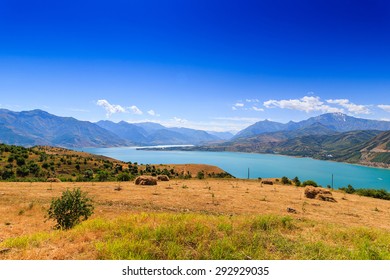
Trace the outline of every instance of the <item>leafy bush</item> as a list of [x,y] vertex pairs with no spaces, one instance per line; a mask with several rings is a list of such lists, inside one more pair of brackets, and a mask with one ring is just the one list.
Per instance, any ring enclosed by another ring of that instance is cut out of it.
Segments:
[[318,185],[315,181],[311,180],[307,180],[305,181],[300,185],[303,187],[309,186],[309,185],[311,186],[318,187]]
[[51,203],[50,207],[47,213],[48,215],[48,219],[52,219],[57,221],[57,224],[55,226],[56,229],[64,229],[66,230],[72,228],[83,220],[87,220],[93,213],[94,207],[91,199],[87,197],[87,193],[82,191],[78,188],[71,190],[64,191],[61,198],[53,199]]
[[109,173],[107,171],[103,170],[99,171],[98,170],[97,176],[97,180],[101,182],[107,181],[109,177]]
[[372,189],[357,189],[356,192],[356,194],[363,196],[364,196],[381,199],[386,200],[390,200],[390,193],[387,191],[383,189],[378,190]]
[[347,186],[349,187],[345,187],[339,188],[339,189],[349,194],[352,194],[356,192],[356,190],[350,185]]
[[282,184],[286,185],[290,185],[291,183],[291,181],[285,176],[284,175],[281,179]]
[[301,183],[298,177],[296,177],[291,181],[293,182],[295,186],[300,186],[301,184]]
[[132,177],[134,176],[132,176],[128,173],[125,172],[123,173],[118,174],[117,179],[117,181],[128,181],[132,180]]
[[197,178],[200,179],[204,179],[205,177],[205,175],[203,171],[199,171],[197,174]]
[[349,194],[357,194],[361,196],[371,197],[374,198],[386,200],[390,200],[390,193],[387,191],[383,189],[378,189],[380,190],[374,189],[363,189],[365,188],[359,189],[355,189],[350,185],[347,186],[349,187],[343,187],[338,189]]

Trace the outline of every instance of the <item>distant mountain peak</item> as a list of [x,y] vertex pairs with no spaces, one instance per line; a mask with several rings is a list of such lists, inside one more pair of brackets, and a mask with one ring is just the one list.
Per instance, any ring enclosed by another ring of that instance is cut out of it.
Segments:
[[339,121],[343,121],[343,122],[347,121],[347,118],[355,118],[350,116],[349,116],[341,112],[335,112],[333,113],[329,113],[321,115],[317,117],[314,118],[319,119],[324,119],[324,118],[328,119],[328,118]]
[[[333,113],[328,113],[328,114],[336,116],[347,116],[347,115],[341,112],[335,112]],[[326,115],[325,113],[324,115]]]

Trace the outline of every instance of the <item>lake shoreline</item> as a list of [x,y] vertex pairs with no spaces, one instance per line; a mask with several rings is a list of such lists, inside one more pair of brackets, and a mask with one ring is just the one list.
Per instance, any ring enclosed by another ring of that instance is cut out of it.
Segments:
[[82,149],[88,152],[105,156],[121,160],[125,162],[131,161],[146,164],[207,164],[217,166],[236,177],[236,178],[247,179],[249,170],[251,179],[262,178],[280,178],[284,176],[290,178],[299,177],[300,181],[309,180],[313,180],[323,186],[332,185],[332,175],[334,176],[334,188],[345,187],[350,184],[356,188],[360,188],[383,189],[390,190],[390,169],[327,160],[323,160],[306,157],[297,157],[279,154],[267,154],[236,152],[198,151],[176,150],[166,149],[137,149],[126,147],[124,148],[116,148]]
[[[311,157],[299,156],[290,155],[277,153],[263,153],[251,152],[229,151],[207,150],[207,151],[200,149],[196,149],[196,146],[192,145],[174,145],[168,146],[170,145],[162,146],[140,147],[136,147],[137,150],[144,151],[182,151],[187,152],[185,151],[208,152],[213,152],[217,153],[224,152],[238,153],[249,154],[260,154],[264,155],[285,156],[295,158],[307,158],[315,160],[323,161],[327,162],[328,161],[338,163],[350,164],[353,165],[367,167],[389,170],[390,168],[390,164],[382,163],[378,162],[376,163],[370,162],[354,163],[342,161],[338,161],[330,159],[327,160],[323,159],[319,159]],[[194,147],[191,149],[184,149],[187,147]]]

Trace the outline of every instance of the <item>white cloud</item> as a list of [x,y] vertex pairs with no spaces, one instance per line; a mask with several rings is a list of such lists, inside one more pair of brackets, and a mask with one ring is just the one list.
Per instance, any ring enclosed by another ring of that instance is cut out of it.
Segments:
[[136,115],[141,115],[144,113],[136,106],[134,105],[127,108],[130,109],[131,112]]
[[148,114],[152,116],[158,117],[161,115],[157,114],[154,110],[151,110],[147,111]]
[[358,105],[350,102],[350,100],[346,99],[338,99],[332,100],[334,99],[328,99],[330,100],[326,100],[326,102],[332,104],[336,104],[342,107],[347,109],[349,113],[356,114],[369,114],[371,113],[367,106],[363,105]]
[[176,117],[174,117],[173,120],[174,121],[179,124],[189,123],[188,122],[188,120]]
[[244,107],[244,104],[242,103],[237,103],[233,106],[238,107]]
[[378,105],[378,109],[379,108],[385,111],[390,112],[390,105],[385,105],[381,104],[383,105]]
[[263,112],[264,110],[264,109],[256,107],[257,106],[253,106],[252,109],[255,111],[259,112]]
[[288,109],[308,112],[320,111],[326,113],[344,112],[339,108],[332,107],[325,105],[323,101],[321,101],[320,97],[312,96],[305,96],[300,99],[278,100],[269,100],[264,102],[263,105],[267,108],[275,108]]
[[103,107],[106,111],[106,115],[108,118],[113,114],[118,113],[122,113],[126,112],[126,109],[119,105],[115,105],[111,104],[106,100],[104,99],[100,99],[102,100],[98,100],[96,104],[99,106]]
[[137,115],[142,115],[143,113],[138,107],[134,105],[126,108],[120,105],[118,105],[110,104],[107,100],[103,99],[99,100],[98,100],[96,104],[99,106],[103,107],[106,111],[106,115],[108,119],[110,117],[114,114],[119,113],[131,113]]
[[249,103],[257,103],[260,101],[257,99],[246,99],[246,102]]
[[233,111],[236,111],[237,109],[234,105],[232,108]]

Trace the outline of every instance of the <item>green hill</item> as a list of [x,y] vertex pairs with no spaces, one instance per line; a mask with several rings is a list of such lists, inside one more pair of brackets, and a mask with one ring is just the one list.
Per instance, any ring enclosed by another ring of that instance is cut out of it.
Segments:
[[110,158],[62,148],[43,146],[38,146],[30,148],[26,148],[19,146],[0,144],[0,181],[44,181],[56,179],[63,181],[76,181],[80,182],[89,181],[129,181],[140,175],[166,175],[171,178],[189,179],[198,176],[197,174],[202,173],[204,177],[231,178],[232,176],[216,166],[211,166],[190,164],[186,166],[182,165],[145,165],[134,162],[124,162]]

